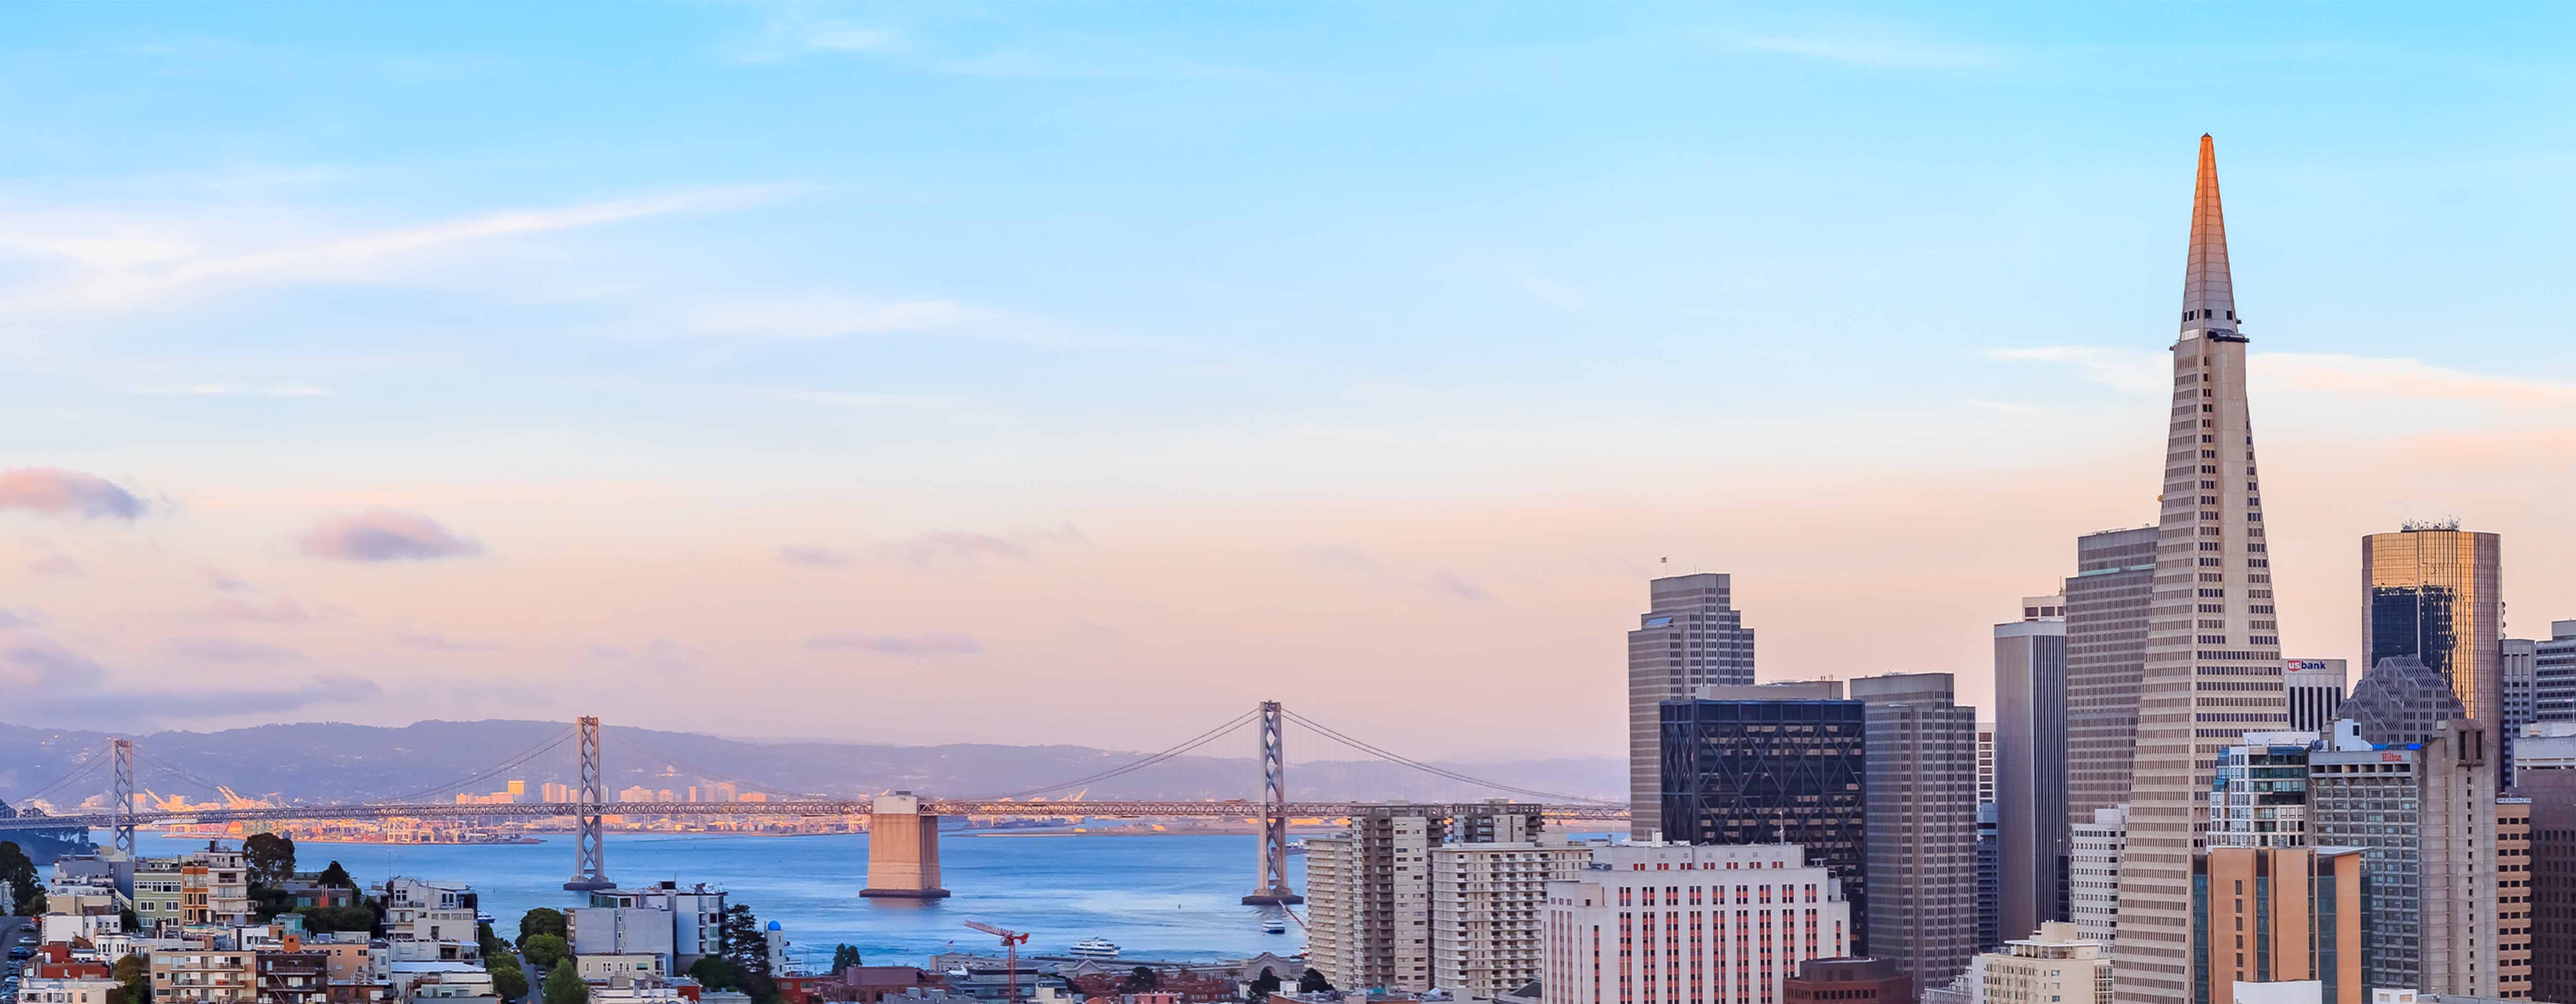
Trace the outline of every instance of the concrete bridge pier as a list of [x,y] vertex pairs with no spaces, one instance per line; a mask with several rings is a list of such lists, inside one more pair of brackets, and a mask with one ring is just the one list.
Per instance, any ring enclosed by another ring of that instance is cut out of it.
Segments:
[[861,892],[862,897],[900,899],[938,899],[952,895],[941,886],[938,843],[940,815],[923,810],[921,799],[905,791],[875,798],[869,824],[870,841],[867,886]]

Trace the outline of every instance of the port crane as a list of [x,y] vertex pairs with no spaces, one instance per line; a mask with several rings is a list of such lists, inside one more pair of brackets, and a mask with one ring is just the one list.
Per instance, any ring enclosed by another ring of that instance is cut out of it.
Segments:
[[997,936],[1006,953],[1006,993],[1005,1004],[1018,1004],[1016,952],[1018,946],[1027,942],[1031,936],[1027,933],[1014,931],[976,921],[966,921],[964,927]]

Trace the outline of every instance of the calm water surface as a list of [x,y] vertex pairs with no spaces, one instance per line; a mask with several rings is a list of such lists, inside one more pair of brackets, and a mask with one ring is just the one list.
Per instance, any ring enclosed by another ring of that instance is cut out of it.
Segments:
[[[824,964],[836,943],[852,943],[872,962],[906,962],[948,949],[993,951],[992,938],[961,927],[971,919],[1032,933],[1026,952],[1060,955],[1077,940],[1098,935],[1119,944],[1125,958],[1178,960],[1238,957],[1266,950],[1289,956],[1305,943],[1295,922],[1284,935],[1263,933],[1263,910],[1236,902],[1253,886],[1257,839],[1251,835],[1113,835],[989,836],[948,833],[940,841],[947,900],[915,903],[864,899],[868,837],[864,835],[761,837],[729,835],[611,834],[606,839],[607,874],[626,885],[673,881],[725,889],[765,921],[781,921],[799,958]],[[521,913],[532,907],[573,905],[576,895],[560,888],[574,865],[569,836],[555,835],[530,845],[419,845],[299,844],[299,866],[316,870],[335,858],[364,883],[380,882],[388,873],[465,881],[477,888],[502,937],[512,936]],[[1289,857],[1292,886],[1303,889],[1304,857]]]

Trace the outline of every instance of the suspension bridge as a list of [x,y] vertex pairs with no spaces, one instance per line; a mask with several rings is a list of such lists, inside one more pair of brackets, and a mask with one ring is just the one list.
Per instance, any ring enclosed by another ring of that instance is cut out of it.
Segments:
[[[85,756],[60,778],[17,799],[22,803],[64,791],[104,770],[109,774],[113,810],[21,816],[0,822],[0,829],[111,829],[117,849],[131,855],[139,827],[232,822],[567,818],[574,820],[576,860],[567,890],[612,888],[605,866],[604,816],[801,817],[867,815],[871,837],[868,897],[931,898],[948,895],[939,885],[937,846],[940,817],[1023,818],[1194,818],[1251,820],[1262,830],[1257,876],[1246,904],[1283,904],[1303,901],[1288,884],[1286,869],[1289,822],[1301,818],[1342,819],[1368,810],[1366,802],[1289,800],[1284,754],[1284,726],[1291,724],[1362,754],[1445,779],[1529,799],[1409,805],[1408,813],[1441,817],[1520,815],[1569,820],[1627,819],[1627,805],[1492,782],[1394,753],[1267,702],[1167,749],[1083,777],[987,797],[959,799],[909,795],[833,798],[748,787],[776,801],[610,801],[602,768],[600,720],[587,716],[528,749],[459,780],[374,802],[175,808],[137,806],[135,775],[138,758],[161,772],[223,793],[230,791],[142,750],[130,739],[117,739]],[[1189,754],[1256,723],[1261,782],[1258,801],[1028,801],[1024,799],[1095,785]],[[423,802],[421,798],[459,791],[524,767],[570,743],[577,747],[575,800],[501,803]],[[653,762],[688,767],[655,754]]]

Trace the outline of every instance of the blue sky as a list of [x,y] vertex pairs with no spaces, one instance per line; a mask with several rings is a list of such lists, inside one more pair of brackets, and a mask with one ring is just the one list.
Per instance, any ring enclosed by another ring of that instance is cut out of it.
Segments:
[[[269,646],[262,672],[336,684],[273,717],[604,713],[680,726],[673,700],[717,674],[771,678],[763,701],[845,684],[928,701],[970,671],[1145,733],[1171,723],[1110,698],[1184,682],[1212,714],[1328,665],[1303,708],[1383,730],[1415,727],[1369,687],[1427,701],[1461,679],[1496,678],[1493,715],[1550,714],[1549,684],[1580,682],[1582,711],[1530,750],[1615,751],[1619,638],[1659,557],[1736,573],[1771,676],[1952,669],[1982,688],[1985,624],[2066,570],[2073,533],[2149,519],[2162,409],[2152,390],[2178,291],[2195,138],[2215,132],[2275,507],[2310,595],[2283,601],[2286,640],[2318,657],[2354,648],[2353,535],[2429,513],[2505,530],[2517,633],[2576,610],[2554,514],[2576,418],[2576,356],[2569,347],[2570,12],[2512,5],[1606,6],[1407,4],[752,5],[60,5],[9,7],[0,23],[0,412],[9,465],[86,472],[154,503],[139,519],[0,511],[0,608],[21,610],[20,648],[81,655],[104,677],[238,690],[244,660],[207,659],[207,639]],[[422,517],[474,547],[422,560],[337,562],[298,540],[376,510]],[[964,724],[891,725],[876,739],[1065,739],[1040,711]],[[214,578],[244,581],[306,619],[203,619]],[[666,674],[610,700],[586,685],[658,650]],[[743,713],[708,727],[829,732],[831,715]],[[821,547],[842,565],[781,562],[780,547]],[[1429,726],[1425,743],[1510,745]],[[507,697],[479,703],[440,682],[463,678]],[[1973,561],[1944,546],[1988,531]]]

